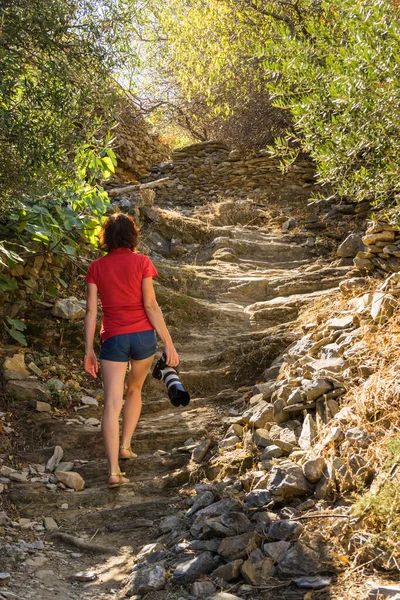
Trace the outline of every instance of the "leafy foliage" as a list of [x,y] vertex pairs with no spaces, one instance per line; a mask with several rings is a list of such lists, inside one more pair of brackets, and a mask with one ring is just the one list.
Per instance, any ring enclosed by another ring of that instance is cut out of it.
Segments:
[[[349,0],[268,0],[219,0],[172,0],[167,3],[146,3],[151,15],[142,25],[141,36],[151,48],[147,51],[153,70],[162,75],[156,80],[173,100],[182,95],[187,105],[202,106],[197,112],[196,129],[219,115],[223,122],[241,123],[240,106],[249,106],[250,99],[263,90],[268,92],[263,100],[266,108],[269,102],[292,117],[293,125],[286,134],[280,133],[277,146],[285,165],[290,164],[301,149],[310,153],[317,165],[320,182],[334,187],[339,194],[347,194],[359,200],[366,198],[378,202],[390,203],[400,191],[400,176],[397,164],[400,153],[400,100],[399,73],[400,64],[399,3],[382,0],[353,1]],[[250,125],[238,128],[238,136],[253,135]],[[265,119],[258,121],[263,129],[272,125]],[[282,127],[283,119],[273,135]]]

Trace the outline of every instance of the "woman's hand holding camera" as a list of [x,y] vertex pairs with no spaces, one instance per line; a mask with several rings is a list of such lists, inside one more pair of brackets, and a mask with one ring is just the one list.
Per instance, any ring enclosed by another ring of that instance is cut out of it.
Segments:
[[166,360],[166,364],[172,367],[174,367],[178,366],[179,362],[179,356],[173,344],[166,344],[165,347]]

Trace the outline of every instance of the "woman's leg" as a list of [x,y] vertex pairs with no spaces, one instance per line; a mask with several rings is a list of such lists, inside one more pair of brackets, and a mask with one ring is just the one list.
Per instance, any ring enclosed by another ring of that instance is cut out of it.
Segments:
[[[125,448],[130,448],[131,440],[140,416],[142,406],[141,393],[142,387],[151,366],[154,356],[153,354],[151,357],[141,360],[131,360],[130,365],[131,367],[127,378],[126,395],[123,412],[122,437],[121,445]],[[129,457],[129,451],[125,450],[121,450],[121,457]]]
[[[102,376],[104,388],[104,407],[102,419],[102,430],[105,449],[109,465],[110,473],[118,473],[120,470],[118,461],[119,447],[119,417],[122,407],[124,381],[127,367],[127,362],[119,362],[107,360],[100,360]],[[118,478],[112,476],[109,483],[115,483]]]

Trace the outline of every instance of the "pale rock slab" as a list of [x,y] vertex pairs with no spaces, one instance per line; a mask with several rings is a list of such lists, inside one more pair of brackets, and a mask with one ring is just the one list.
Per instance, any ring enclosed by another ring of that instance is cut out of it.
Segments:
[[66,471],[56,471],[55,475],[59,481],[69,488],[70,488],[76,491],[80,491],[84,488],[85,484],[84,480],[79,473],[72,471],[64,472]]
[[55,446],[52,457],[48,460],[45,467],[46,471],[53,472],[63,457],[63,449],[59,446]]
[[315,423],[313,419],[310,414],[307,414],[304,420],[302,430],[298,442],[299,447],[303,449],[307,449],[311,447],[313,442],[317,435],[317,428]]
[[71,297],[66,299],[58,299],[55,304],[53,309],[52,314],[57,317],[69,320],[73,320],[81,318],[85,316],[85,302],[79,300],[75,297]]

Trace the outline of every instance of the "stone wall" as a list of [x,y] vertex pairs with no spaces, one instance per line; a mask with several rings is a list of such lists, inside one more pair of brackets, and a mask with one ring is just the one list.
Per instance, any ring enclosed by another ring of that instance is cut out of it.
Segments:
[[148,170],[152,165],[168,159],[171,152],[169,147],[161,140],[158,134],[153,131],[150,125],[145,120],[141,114],[130,105],[124,105],[120,110],[118,127],[115,130],[115,136],[114,149],[117,155],[118,163],[116,174],[120,180],[138,182],[140,177],[148,175]]
[[386,277],[388,274],[400,272],[400,232],[398,226],[383,222],[378,221],[370,224],[362,240],[364,244],[364,249],[357,254],[354,260],[355,267],[361,272],[365,272]]
[[270,156],[267,150],[245,153],[232,149],[221,141],[208,141],[177,149],[172,153],[171,162],[165,162],[151,169],[152,175],[145,181],[166,177],[170,177],[170,182],[166,188],[157,190],[157,198],[163,198],[173,196],[176,201],[195,200],[215,200],[222,196],[234,195],[238,197],[245,197],[249,194],[283,198],[296,194],[309,197],[311,190],[315,191],[315,171],[313,163],[309,158],[298,159],[288,170],[287,174],[282,174],[279,165],[279,160]]

